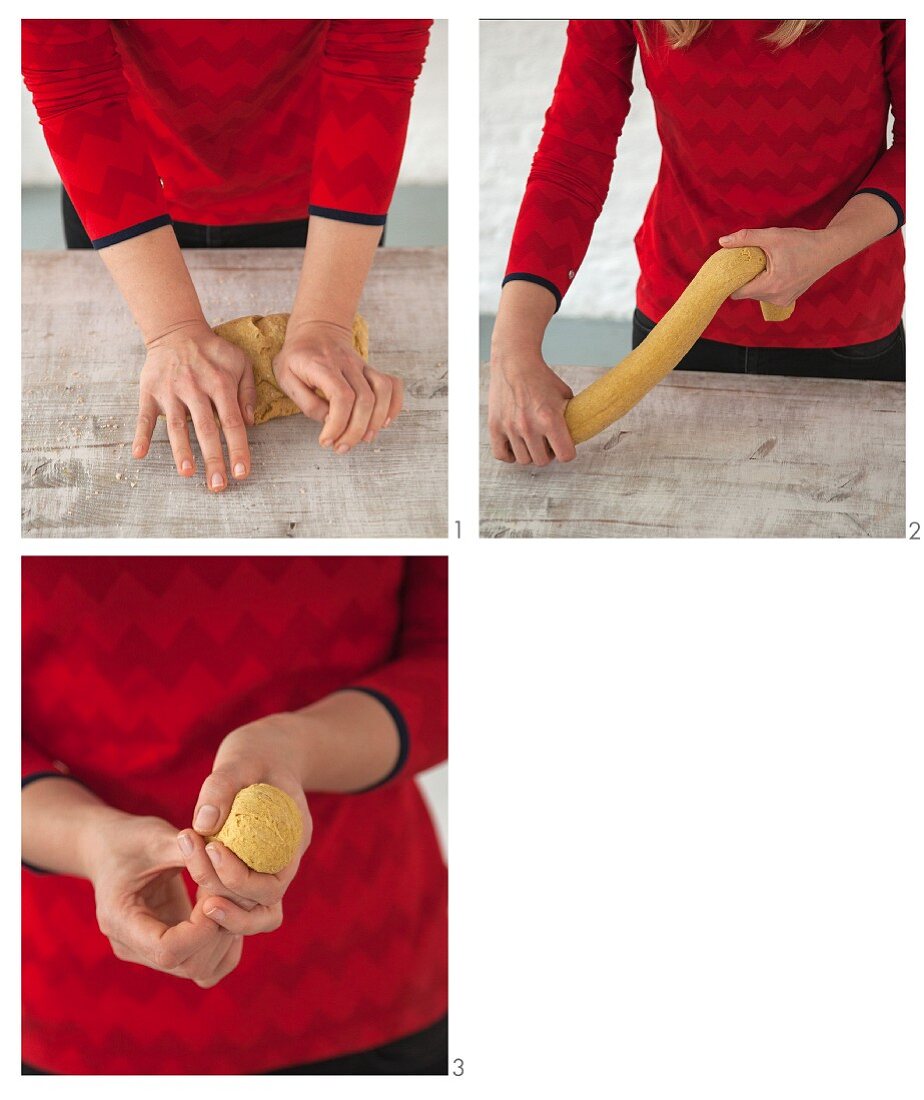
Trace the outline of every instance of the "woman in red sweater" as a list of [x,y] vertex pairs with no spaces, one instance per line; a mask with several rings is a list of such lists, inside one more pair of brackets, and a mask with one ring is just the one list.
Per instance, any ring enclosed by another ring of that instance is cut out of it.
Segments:
[[256,394],[247,354],[211,333],[180,247],[298,246],[306,251],[282,351],[273,364],[278,383],[307,417],[324,423],[319,442],[344,455],[360,442],[370,443],[397,416],[402,404],[401,380],[368,367],[352,347],[352,321],[385,221],[400,166],[414,85],[423,62],[431,20],[187,20],[23,20],[23,73],[65,191],[65,227],[69,246],[98,248],[141,330],[148,354],[141,374],[139,413],[132,455],[146,457],[157,416],[164,415],[178,473],[187,478],[196,474],[187,423],[191,419],[203,455],[207,487],[218,493],[229,485],[221,438],[223,434],[233,478],[247,478],[252,467],[245,426],[253,423]]
[[[517,221],[492,342],[489,418],[493,455],[503,461],[542,465],[576,456],[562,413],[572,392],[542,359],[542,336],[581,264],[607,193],[618,139],[629,109],[636,50],[655,106],[662,156],[658,178],[635,242],[640,265],[633,348],[667,311],[705,260],[718,248],[757,244],[768,254],[768,269],[725,302],[681,368],[904,379],[903,299],[904,147],[904,21],[843,20],[574,20],[569,24],[567,49]],[[765,324],[754,299],[798,308],[786,322]],[[890,106],[895,119],[891,146],[886,141]]]
[[[31,558],[23,560],[23,1057],[25,1071],[61,1074],[446,1074],[446,868],[414,775],[444,759],[446,748],[446,560],[442,558]],[[221,825],[236,790],[262,780],[288,791],[301,806],[307,850],[278,876],[249,872],[224,845],[204,843]]]

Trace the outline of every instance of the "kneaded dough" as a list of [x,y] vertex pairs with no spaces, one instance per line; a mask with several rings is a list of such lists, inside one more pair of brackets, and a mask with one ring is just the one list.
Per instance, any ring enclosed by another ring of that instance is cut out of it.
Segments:
[[[235,319],[213,327],[215,333],[248,353],[252,362],[257,394],[255,410],[255,424],[260,424],[277,417],[300,413],[300,409],[278,386],[272,368],[273,359],[280,351],[283,344],[289,313],[279,313],[265,316],[252,315]],[[363,317],[357,314],[353,323],[353,342],[355,350],[364,360],[368,360],[368,327]]]
[[264,873],[278,873],[297,855],[302,835],[302,820],[295,802],[288,794],[272,785],[260,783],[248,786],[237,793],[225,822],[220,831],[208,839],[222,842],[253,870]]

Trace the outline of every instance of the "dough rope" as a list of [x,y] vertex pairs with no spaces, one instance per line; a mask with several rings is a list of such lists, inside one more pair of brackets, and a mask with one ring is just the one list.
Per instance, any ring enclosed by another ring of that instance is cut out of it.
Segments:
[[[254,422],[258,425],[277,417],[297,414],[302,411],[279,387],[272,369],[272,361],[282,348],[289,313],[279,313],[265,316],[251,315],[228,321],[213,327],[213,332],[246,352],[252,363],[257,394]],[[368,360],[368,325],[358,313],[353,320],[353,347],[364,360]],[[316,390],[320,397],[324,394]]]
[[[708,258],[676,302],[639,345],[618,364],[569,401],[565,410],[565,420],[575,444],[587,441],[624,415],[676,366],[702,334],[728,296],[753,279],[766,267],[766,254],[757,246],[721,249]],[[784,320],[792,314],[794,306],[781,307],[760,303],[764,319],[768,321]]]

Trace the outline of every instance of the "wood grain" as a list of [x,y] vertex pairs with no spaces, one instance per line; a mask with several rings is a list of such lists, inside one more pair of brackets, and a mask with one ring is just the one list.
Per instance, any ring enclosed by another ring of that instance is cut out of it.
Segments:
[[[23,254],[22,435],[22,532],[32,537],[446,537],[447,350],[445,249],[379,249],[360,307],[370,326],[370,362],[405,379],[406,411],[371,445],[362,445],[343,457],[318,447],[319,426],[301,417],[284,418],[250,430],[253,474],[218,495],[207,492],[202,476],[183,480],[176,473],[163,421],[159,422],[149,456],[140,463],[131,457],[143,348],[132,320],[97,255],[81,252],[31,252]],[[267,313],[290,310],[302,257],[300,249],[251,249],[243,250],[189,250],[185,254],[208,320],[213,324],[252,312]]]
[[[903,384],[676,371],[661,382],[642,402],[600,436],[580,446],[574,463],[537,468],[503,464],[491,457],[483,406],[481,458],[481,537],[904,537],[904,388]],[[598,368],[564,368],[561,374],[576,393],[601,373]],[[485,399],[488,372],[483,372]]]

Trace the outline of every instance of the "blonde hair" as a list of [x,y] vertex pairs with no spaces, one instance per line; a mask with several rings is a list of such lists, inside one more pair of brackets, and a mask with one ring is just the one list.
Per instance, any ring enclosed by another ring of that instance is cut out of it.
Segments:
[[[712,20],[690,19],[666,19],[660,21],[665,30],[666,37],[671,48],[678,49],[686,48],[709,27]],[[817,19],[787,19],[780,21],[779,25],[769,34],[764,36],[764,40],[770,43],[777,49],[782,49],[792,44],[803,35],[813,30],[825,20]],[[645,28],[645,20],[636,20],[644,45],[650,49]]]

